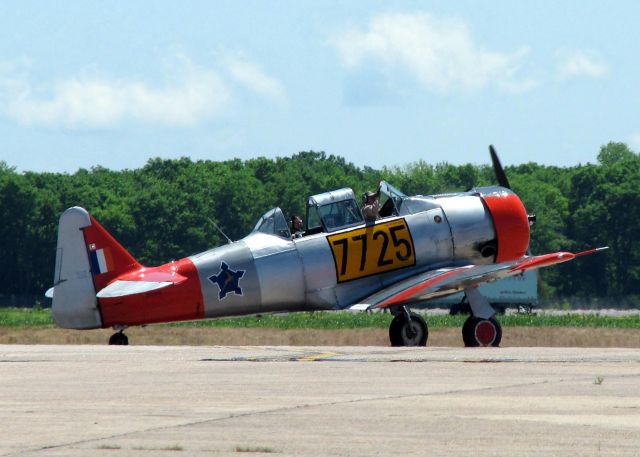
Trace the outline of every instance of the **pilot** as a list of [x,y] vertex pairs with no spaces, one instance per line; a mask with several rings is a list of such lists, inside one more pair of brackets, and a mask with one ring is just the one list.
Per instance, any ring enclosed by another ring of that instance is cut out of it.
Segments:
[[363,216],[366,222],[372,222],[379,219],[379,201],[378,194],[370,191],[366,191],[363,197],[363,201],[364,199],[362,210]]
[[300,238],[303,236],[302,222],[302,219],[297,215],[295,215],[295,214],[291,216],[291,239]]

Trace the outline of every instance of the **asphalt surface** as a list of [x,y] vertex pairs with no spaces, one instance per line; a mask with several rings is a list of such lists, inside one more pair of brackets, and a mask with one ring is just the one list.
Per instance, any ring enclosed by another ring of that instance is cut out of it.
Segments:
[[0,456],[102,456],[195,455],[372,456],[377,455],[462,456],[640,456],[640,350],[631,349],[506,348],[488,349],[350,347],[182,347],[34,346],[0,345]]

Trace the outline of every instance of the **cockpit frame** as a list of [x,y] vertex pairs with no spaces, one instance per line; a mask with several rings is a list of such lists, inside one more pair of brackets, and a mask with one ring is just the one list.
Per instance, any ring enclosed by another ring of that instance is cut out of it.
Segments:
[[351,188],[344,188],[328,192],[309,197],[306,207],[306,235],[324,232],[328,233],[358,225],[363,224],[364,220],[361,211],[356,202],[355,194]]

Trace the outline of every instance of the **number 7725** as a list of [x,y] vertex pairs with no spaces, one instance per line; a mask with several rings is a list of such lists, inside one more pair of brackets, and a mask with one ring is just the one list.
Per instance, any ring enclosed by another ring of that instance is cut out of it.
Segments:
[[415,253],[410,231],[404,219],[398,219],[388,222],[369,226],[328,236],[327,238],[333,254],[338,282],[342,282],[360,278],[413,265],[415,264]]

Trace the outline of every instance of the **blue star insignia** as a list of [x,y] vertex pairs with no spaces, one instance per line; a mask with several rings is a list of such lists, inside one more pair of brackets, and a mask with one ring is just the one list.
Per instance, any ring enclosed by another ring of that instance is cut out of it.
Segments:
[[228,268],[230,267],[225,262],[221,262],[220,271],[217,275],[210,276],[208,279],[220,287],[219,298],[223,300],[227,294],[232,292],[239,295],[242,295],[242,290],[239,285],[239,281],[243,276],[246,270],[240,270],[234,271]]

